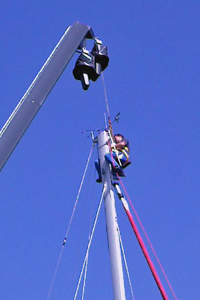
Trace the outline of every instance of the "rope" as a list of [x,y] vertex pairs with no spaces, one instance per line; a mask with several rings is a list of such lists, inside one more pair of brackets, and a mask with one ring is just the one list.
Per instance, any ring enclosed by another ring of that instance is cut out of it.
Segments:
[[106,106],[108,118],[108,122],[109,128],[111,135],[113,135],[112,125],[110,117],[110,113],[108,104],[108,100],[106,90],[104,76],[102,71],[101,73],[102,81],[104,93]]
[[137,213],[135,208],[134,207],[128,194],[122,182],[121,178],[117,175],[121,185],[131,206],[136,217],[143,232],[153,253],[163,274],[168,285],[175,299],[178,300],[173,289],[165,272],[160,261],[152,244],[148,236],[140,219]]
[[[73,284],[76,288],[76,283],[77,273],[79,273],[78,266],[79,268],[80,262],[81,244],[82,244],[83,240],[83,234],[85,226],[86,216],[86,209],[88,205],[88,198],[89,190],[91,187],[91,174],[92,168],[95,176],[95,172],[93,164],[90,164],[90,168],[88,170],[89,173],[87,186],[84,204],[84,206],[82,210],[82,215],[81,220],[79,233],[78,237],[78,245],[76,253],[73,276]],[[94,177],[92,181],[93,183],[93,190],[91,198],[92,205],[92,209],[93,209],[94,197],[94,192],[95,182]],[[91,214],[90,216],[90,224],[88,232],[88,236],[91,231],[92,225],[92,216]],[[91,159],[93,162],[94,160],[94,150]],[[73,290],[72,292],[71,299],[73,296]],[[92,214],[92,210],[91,213]]]
[[58,269],[61,259],[64,248],[64,247],[63,245],[58,259],[58,260],[55,271],[53,277],[49,291],[47,298],[47,300],[49,299],[53,286],[56,276]]
[[[118,151],[115,146],[115,144],[113,140],[112,134],[111,133],[109,129],[108,134],[109,136],[111,141],[114,146],[114,148],[117,158],[118,163],[121,168],[122,166],[122,164],[118,156]],[[114,162],[115,159],[114,159],[113,155],[110,141],[108,140],[109,151],[110,153],[113,165],[113,166],[115,165]]]
[[72,213],[68,226],[63,242],[63,244],[61,250],[56,267],[54,273],[50,287],[47,298],[47,300],[49,300],[50,296],[54,283],[57,274],[58,268],[60,263],[64,248],[71,225],[74,215],[79,198],[80,194],[82,188],[86,173],[89,163],[94,147],[92,144],[92,147],[90,151],[86,165],[83,176],[81,182],[78,192],[77,196]]
[[88,257],[87,257],[85,269],[85,271],[83,283],[82,299],[83,300],[84,298],[85,289],[86,281],[87,272],[88,264]]
[[109,120],[110,118],[110,114],[109,110],[108,101],[106,90],[104,76],[102,71],[101,73],[102,81],[104,92],[105,99],[107,112],[108,118]]
[[81,272],[79,278],[76,291],[75,293],[74,300],[76,300],[77,296],[81,281],[83,273],[86,263],[88,259],[89,252],[92,240],[96,226],[96,225],[98,218],[102,202],[104,196],[104,192],[105,188],[104,186],[103,190],[99,205],[96,216],[92,230],[88,244],[86,253],[83,264]]
[[[137,218],[144,234],[149,244],[156,259],[162,272],[169,287],[175,299],[178,300],[176,296],[164,270],[153,247],[151,242],[148,236],[140,219],[134,207],[122,182],[118,175],[117,173],[117,175],[119,180],[126,195],[133,210],[135,215]],[[107,112],[108,117],[109,131],[108,131],[111,141],[112,141],[113,132],[112,128],[112,124],[110,118],[110,113],[108,104],[108,100],[106,90],[104,77],[103,72],[101,73],[102,77],[102,81],[104,92],[105,99]],[[114,162],[114,160],[111,149],[110,143],[109,142],[109,146],[112,159]],[[121,163],[119,159],[118,158],[119,164],[121,167]]]
[[[103,72],[101,74],[102,78],[102,82],[103,86],[105,99],[107,111],[108,118],[108,122],[109,128],[108,133],[110,137],[112,143],[114,146],[113,139],[113,132],[112,123],[110,117],[110,113],[108,104],[108,100],[106,90],[104,77]],[[109,143],[109,147],[112,159],[114,162],[114,159],[112,153],[111,146]],[[121,162],[119,158],[118,161],[121,168]],[[117,157],[118,159],[118,151],[116,151]],[[115,151],[116,149],[114,145]]]
[[123,256],[125,267],[129,283],[129,285],[131,292],[132,298],[133,300],[135,299],[134,296],[133,290],[130,278],[130,275],[127,262],[124,249],[121,236],[119,228],[118,227],[118,232],[120,244]]
[[76,208],[79,198],[82,187],[85,177],[86,173],[89,163],[94,147],[94,145],[92,145],[92,147],[90,151],[88,159],[86,165],[82,179],[78,192],[76,200],[74,206],[71,217],[69,223],[65,236],[64,241],[65,239],[65,243],[71,226],[71,225],[74,215]]

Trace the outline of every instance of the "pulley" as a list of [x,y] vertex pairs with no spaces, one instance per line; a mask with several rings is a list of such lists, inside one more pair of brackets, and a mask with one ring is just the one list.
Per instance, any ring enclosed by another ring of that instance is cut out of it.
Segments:
[[81,81],[83,89],[86,90],[89,88],[89,80],[96,81],[100,74],[97,74],[96,69],[95,62],[95,58],[90,52],[85,49],[84,49],[78,58],[76,62],[75,66],[73,70],[73,74],[75,78],[76,79]]
[[81,49],[82,51],[76,62],[75,66],[73,70],[73,74],[75,78],[76,79],[81,81],[83,89],[86,90],[89,88],[90,80],[95,81],[97,80],[103,70],[108,66],[109,60],[107,46],[102,45],[102,41],[97,38],[94,38],[95,43],[91,51],[87,51],[85,43],[81,44],[78,50]]
[[108,52],[107,46],[101,44],[103,43],[100,40],[96,38],[96,43],[95,43],[93,48],[91,52],[91,53],[95,58],[96,70],[97,74],[101,75],[100,74],[108,65],[109,61]]

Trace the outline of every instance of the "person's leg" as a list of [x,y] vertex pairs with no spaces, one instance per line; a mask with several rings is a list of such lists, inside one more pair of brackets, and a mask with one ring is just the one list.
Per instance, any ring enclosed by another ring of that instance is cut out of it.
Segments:
[[115,158],[116,160],[116,153],[112,152],[112,156],[110,153],[105,154],[105,160],[114,168],[120,168],[120,167],[116,161]]
[[95,166],[95,167],[99,177],[96,181],[98,182],[102,182],[101,172],[100,165],[100,164],[99,160],[97,160],[94,162]]
[[113,174],[115,177],[116,173],[120,176],[124,176],[123,177],[125,176],[124,172],[115,159],[117,158],[117,156],[115,152],[112,152],[112,157],[110,153],[105,154],[105,159],[112,167],[114,174]]

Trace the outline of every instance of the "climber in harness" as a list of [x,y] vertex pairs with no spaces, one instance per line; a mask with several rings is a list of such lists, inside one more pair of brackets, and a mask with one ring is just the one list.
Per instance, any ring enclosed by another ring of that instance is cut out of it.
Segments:
[[113,142],[115,143],[111,144],[111,153],[107,153],[105,156],[106,161],[112,166],[113,171],[117,173],[118,175],[123,177],[125,176],[124,173],[123,168],[124,168],[130,163],[129,160],[129,142],[127,139],[126,140],[122,134],[115,134],[113,140]]
[[[129,157],[129,141],[121,134],[115,134],[113,138],[113,141],[111,145],[111,152],[106,154],[105,155],[105,160],[111,165],[113,177],[114,179],[118,179],[117,175],[123,177],[125,176],[123,169],[130,164]],[[100,182],[102,181],[100,169],[99,162],[96,161],[95,164],[96,169],[99,175],[99,177],[96,182]]]

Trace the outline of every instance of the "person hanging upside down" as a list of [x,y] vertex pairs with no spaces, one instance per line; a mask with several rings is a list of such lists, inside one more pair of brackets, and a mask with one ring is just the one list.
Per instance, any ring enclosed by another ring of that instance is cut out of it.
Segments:
[[[116,173],[117,175],[124,177],[125,175],[123,169],[124,168],[130,164],[129,157],[129,141],[121,134],[115,134],[113,138],[113,142],[111,146],[111,151],[112,152],[105,154],[105,160],[111,165],[113,174],[115,179],[117,179]],[[95,166],[99,175],[99,177],[96,182],[100,182],[102,181],[100,171],[100,167],[98,162],[95,162]]]

